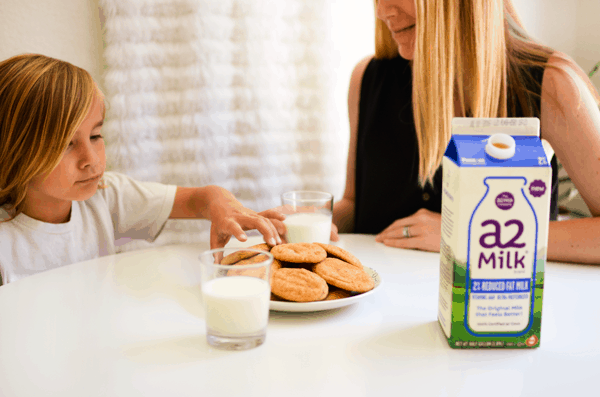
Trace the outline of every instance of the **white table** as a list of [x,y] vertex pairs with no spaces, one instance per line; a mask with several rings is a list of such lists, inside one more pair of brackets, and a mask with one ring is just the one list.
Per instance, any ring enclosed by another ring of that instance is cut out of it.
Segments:
[[343,235],[340,245],[355,254],[365,265],[374,268],[384,280],[379,292],[356,304],[332,311],[312,313],[289,313],[271,312],[266,343],[252,350],[237,352],[215,350],[207,345],[198,285],[197,256],[206,246],[176,245],[100,258],[49,271],[0,287],[0,396],[58,396],[65,397],[122,396],[369,396],[392,395],[425,396],[598,396],[600,372],[600,267],[548,263],[543,311],[541,347],[533,350],[454,350],[449,347],[437,322],[439,254],[389,248],[374,242],[374,236]]

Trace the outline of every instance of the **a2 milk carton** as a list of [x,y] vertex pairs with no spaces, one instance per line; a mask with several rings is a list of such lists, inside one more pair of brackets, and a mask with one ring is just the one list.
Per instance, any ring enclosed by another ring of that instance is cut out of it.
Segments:
[[530,348],[539,346],[540,339],[544,269],[546,259],[551,188],[551,168],[539,135],[539,120],[535,118],[454,118],[452,125],[452,136],[443,159],[442,231],[438,320],[452,348]]

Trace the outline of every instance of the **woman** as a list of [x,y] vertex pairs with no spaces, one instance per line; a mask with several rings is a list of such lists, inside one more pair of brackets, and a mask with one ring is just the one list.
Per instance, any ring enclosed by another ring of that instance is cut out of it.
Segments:
[[534,43],[525,32],[509,0],[455,0],[450,2],[438,0],[376,0],[376,54],[359,62],[351,77],[348,102],[351,133],[344,198],[334,206],[334,223],[341,232],[377,234],[376,240],[390,246],[439,252],[441,221],[441,161],[451,134],[452,117],[539,117],[541,125],[541,137],[550,143],[593,214],[592,218],[556,222],[556,157],[553,161],[553,195],[548,250],[548,260],[600,264],[600,124],[599,97],[583,71],[565,55]]

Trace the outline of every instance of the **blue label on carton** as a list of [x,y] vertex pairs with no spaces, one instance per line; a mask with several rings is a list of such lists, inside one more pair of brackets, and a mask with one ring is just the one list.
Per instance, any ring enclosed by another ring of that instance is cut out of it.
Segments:
[[542,144],[538,137],[528,136],[517,136],[513,137],[515,141],[516,145],[515,155],[511,158],[506,160],[498,160],[488,155],[485,151],[485,146],[490,136],[474,135],[460,135],[453,136],[447,148],[445,155],[459,166],[464,167],[480,167],[484,166],[491,167],[549,167],[549,165]]

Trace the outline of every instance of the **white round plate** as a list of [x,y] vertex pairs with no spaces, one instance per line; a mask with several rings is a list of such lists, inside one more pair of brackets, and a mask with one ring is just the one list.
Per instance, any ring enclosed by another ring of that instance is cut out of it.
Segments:
[[353,304],[367,297],[375,292],[382,285],[382,280],[376,271],[363,265],[365,271],[369,274],[374,281],[375,285],[373,289],[364,293],[341,299],[327,301],[305,302],[272,301],[270,301],[270,309],[275,311],[290,312],[312,312],[335,309]]

